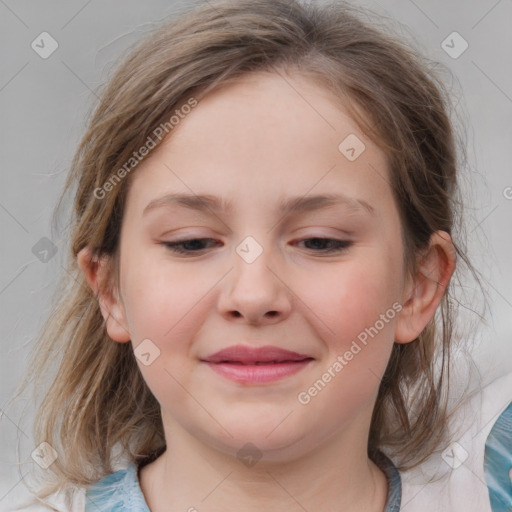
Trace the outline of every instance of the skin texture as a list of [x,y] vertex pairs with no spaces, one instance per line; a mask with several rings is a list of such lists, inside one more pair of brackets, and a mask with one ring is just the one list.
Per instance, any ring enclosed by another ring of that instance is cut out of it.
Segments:
[[[387,490],[384,474],[367,458],[368,431],[379,384],[394,344],[412,342],[432,317],[456,264],[450,237],[444,232],[435,233],[417,276],[405,276],[400,221],[389,184],[385,155],[371,142],[325,90],[301,76],[258,72],[209,94],[136,169],[126,202],[120,241],[120,288],[110,295],[99,287],[109,277],[105,260],[94,261],[86,247],[77,258],[90,286],[97,292],[109,335],[116,342],[131,342],[134,348],[147,338],[158,347],[160,354],[148,367],[138,362],[141,373],[160,405],[168,450],[140,471],[139,479],[150,510],[253,511],[285,506],[287,510],[351,510],[383,511]],[[309,355],[315,359],[296,374],[274,382],[257,385],[237,384],[213,372],[201,359],[235,343],[253,346],[272,345]],[[366,328],[371,326],[396,303],[403,308],[305,405],[297,400],[298,393],[308,390]],[[374,211],[339,205],[285,216],[276,209],[282,199],[335,192],[367,202]],[[170,193],[211,194],[232,202],[232,212],[196,211],[173,204],[142,211],[152,201]],[[189,255],[177,254],[161,243],[192,238],[212,238]],[[365,149],[356,160],[350,162],[337,146],[351,133],[365,143]],[[235,251],[248,235],[255,239],[263,252],[250,264]],[[349,241],[353,244],[329,255],[310,238],[326,238]],[[237,451],[250,441],[262,458],[250,468],[237,457]]]

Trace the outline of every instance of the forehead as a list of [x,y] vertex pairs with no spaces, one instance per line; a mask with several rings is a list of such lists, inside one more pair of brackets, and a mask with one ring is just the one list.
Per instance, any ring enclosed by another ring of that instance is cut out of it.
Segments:
[[141,201],[153,200],[156,192],[183,193],[252,198],[266,198],[265,205],[269,206],[270,195],[276,195],[281,202],[285,196],[305,195],[309,191],[319,193],[338,191],[347,195],[360,194],[366,187],[368,195],[382,195],[388,185],[385,154],[363,134],[356,123],[331,92],[310,79],[297,74],[288,75],[266,72],[258,72],[245,75],[235,82],[222,86],[203,97],[189,113],[183,116],[159,147],[143,160],[134,173],[129,195],[145,196]]

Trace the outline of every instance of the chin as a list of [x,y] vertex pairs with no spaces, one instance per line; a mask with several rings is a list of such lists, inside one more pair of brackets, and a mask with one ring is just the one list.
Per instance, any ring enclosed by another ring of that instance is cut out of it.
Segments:
[[305,442],[306,434],[292,429],[290,425],[285,426],[283,422],[280,426],[278,421],[270,428],[267,422],[250,421],[246,420],[230,425],[225,422],[224,426],[232,436],[231,438],[223,429],[215,433],[219,435],[208,435],[203,441],[218,450],[242,460],[259,460],[269,462],[287,462],[299,457],[308,451],[308,447]]

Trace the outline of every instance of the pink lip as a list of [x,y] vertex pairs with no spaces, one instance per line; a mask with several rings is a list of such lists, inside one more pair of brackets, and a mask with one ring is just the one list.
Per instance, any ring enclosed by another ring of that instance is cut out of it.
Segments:
[[262,383],[274,381],[296,373],[306,366],[313,358],[306,354],[301,354],[272,346],[254,348],[241,345],[237,345],[222,350],[213,354],[202,360],[209,365],[213,371],[229,379],[239,383]]

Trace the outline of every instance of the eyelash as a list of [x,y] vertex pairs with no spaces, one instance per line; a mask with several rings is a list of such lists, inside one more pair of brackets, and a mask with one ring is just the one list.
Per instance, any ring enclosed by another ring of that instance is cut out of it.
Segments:
[[[201,252],[204,249],[196,250],[187,250],[183,248],[184,245],[192,242],[205,241],[209,240],[214,241],[213,239],[205,238],[196,238],[192,239],[187,239],[170,242],[162,242],[162,244],[172,251],[179,254],[192,254]],[[347,241],[327,238],[319,237],[314,237],[305,239],[301,240],[302,241],[318,240],[331,242],[336,247],[328,249],[323,249],[315,252],[327,254],[344,251],[354,244],[352,241]]]

